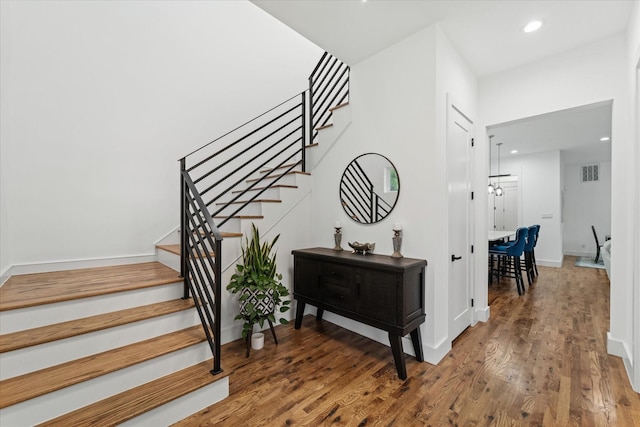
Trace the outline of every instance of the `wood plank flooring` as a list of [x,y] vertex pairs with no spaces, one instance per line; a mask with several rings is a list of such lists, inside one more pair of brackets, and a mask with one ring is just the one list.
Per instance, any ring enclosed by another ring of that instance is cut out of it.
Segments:
[[505,279],[492,285],[489,291],[491,320],[467,329],[454,343],[452,349],[437,366],[407,357],[408,379],[398,380],[390,348],[325,321],[319,322],[309,315],[304,318],[302,329],[296,331],[292,325],[276,327],[279,345],[275,345],[269,333],[265,334],[265,348],[245,357],[244,342],[236,341],[222,347],[222,367],[230,376],[230,397],[174,425],[179,426],[443,426],[640,426],[640,395],[631,389],[621,359],[606,354],[606,335],[609,325],[609,283],[604,270],[574,267],[575,258],[567,257],[562,269],[540,267],[538,281],[519,298],[513,280]]

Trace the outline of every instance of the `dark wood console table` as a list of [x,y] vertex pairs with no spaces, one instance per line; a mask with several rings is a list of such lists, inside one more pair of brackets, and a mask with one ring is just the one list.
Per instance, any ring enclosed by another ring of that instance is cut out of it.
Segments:
[[410,333],[417,361],[424,361],[419,326],[425,321],[424,302],[425,260],[406,258],[398,259],[376,254],[364,255],[354,254],[349,251],[336,251],[326,248],[310,248],[292,251],[294,258],[294,297],[297,301],[295,328],[300,329],[306,303],[317,306],[317,319],[321,321],[324,309],[388,332],[392,351],[399,378],[403,380],[407,378],[402,340],[403,336]]

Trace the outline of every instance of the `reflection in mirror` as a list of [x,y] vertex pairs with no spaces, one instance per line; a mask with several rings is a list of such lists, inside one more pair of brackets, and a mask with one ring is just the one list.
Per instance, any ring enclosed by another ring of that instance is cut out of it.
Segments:
[[340,184],[340,197],[343,208],[349,217],[358,222],[368,224],[379,222],[389,214],[397,202],[400,186],[397,170],[387,158],[379,154],[373,153],[367,153],[356,158],[348,165],[343,174]]

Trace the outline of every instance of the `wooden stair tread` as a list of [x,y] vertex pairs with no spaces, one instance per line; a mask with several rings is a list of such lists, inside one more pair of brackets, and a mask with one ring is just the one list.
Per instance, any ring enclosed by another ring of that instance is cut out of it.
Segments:
[[328,110],[332,112],[334,111],[341,108],[345,107],[349,105],[349,101],[345,102],[336,106],[328,108],[330,109]]
[[261,215],[235,215],[230,217],[222,215],[223,216],[217,216],[213,218],[216,219],[223,219],[227,218],[242,219],[262,219],[265,217]]
[[[181,245],[179,244],[168,244],[164,245],[156,245],[157,248],[174,254],[180,256],[181,252]],[[213,259],[215,256],[215,252],[211,251],[210,250],[209,254]],[[225,233],[220,233],[223,234]]]
[[180,255],[180,251],[181,245],[179,244],[163,244],[161,245],[156,245],[156,248],[172,253],[176,255]]
[[244,235],[243,233],[239,232],[223,232],[220,234],[224,237],[234,238],[235,237],[243,237]]
[[296,161],[298,162],[283,165],[275,168],[265,168],[261,170],[260,169],[260,173],[267,173],[275,170],[282,169],[286,169],[290,168],[294,166],[301,165],[301,161]]
[[0,353],[3,353],[67,338],[139,321],[194,308],[195,304],[193,299],[178,299],[92,316],[60,323],[7,334],[0,336]]
[[[281,203],[282,201],[278,199],[256,199],[249,202],[250,203]],[[248,201],[243,201],[239,200],[241,201],[235,201],[231,203],[223,202],[217,202],[216,205],[225,205],[230,204],[228,205],[237,204],[243,204],[247,202]]]
[[179,282],[180,280],[176,271],[158,262],[145,263],[83,269],[12,276],[0,289],[0,311],[16,309],[113,293]]
[[111,426],[118,425],[148,411],[228,376],[229,375],[223,372],[216,375],[211,375],[210,370],[213,364],[213,360],[209,360],[110,397],[43,423],[38,426],[82,425],[101,426]]
[[[299,187],[295,185],[294,185],[277,184],[269,187],[255,187],[247,191],[257,191],[270,188],[291,188],[295,189]],[[232,191],[232,194],[236,194],[241,193],[248,190],[236,190]]]
[[[267,174],[266,178],[277,178],[286,175],[294,174],[311,175],[309,172],[295,171],[291,171],[284,174],[268,175]],[[252,182],[257,181],[260,179],[265,179],[263,178],[252,178],[254,179],[249,179],[245,182]]]
[[199,325],[107,351],[15,377],[0,381],[0,409],[67,387],[173,352],[202,342],[206,340],[202,326]]
[[316,143],[312,143],[305,146],[305,149],[315,147],[319,145],[319,143],[315,142]]
[[317,129],[315,130],[321,130],[332,127],[334,125],[331,123],[323,125],[315,128]]

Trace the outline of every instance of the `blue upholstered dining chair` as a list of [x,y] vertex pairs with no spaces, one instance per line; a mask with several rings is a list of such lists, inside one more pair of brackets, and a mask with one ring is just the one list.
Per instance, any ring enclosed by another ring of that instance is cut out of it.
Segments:
[[534,225],[528,227],[527,236],[525,246],[523,251],[524,259],[524,264],[521,269],[526,272],[527,278],[530,287],[535,277],[535,274],[533,266],[533,252],[536,241],[537,229],[538,226]]
[[525,290],[522,275],[522,268],[520,259],[524,252],[528,231],[527,227],[517,228],[515,241],[509,243],[504,245],[497,245],[490,247],[489,252],[492,259],[491,265],[494,266],[493,257],[498,257],[496,276],[515,278],[518,294],[522,295]]
[[538,239],[541,226],[538,224],[536,224],[532,227],[535,227],[535,237],[533,247],[530,254],[533,271],[535,276],[538,276],[537,263],[536,264],[535,252],[535,248],[537,244]]

